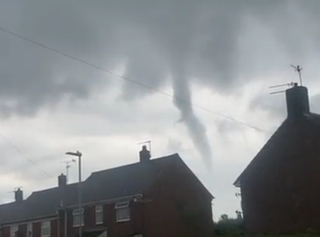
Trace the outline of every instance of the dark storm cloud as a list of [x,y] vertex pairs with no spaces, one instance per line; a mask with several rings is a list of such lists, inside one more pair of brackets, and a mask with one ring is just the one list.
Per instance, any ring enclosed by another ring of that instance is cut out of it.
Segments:
[[[0,17],[1,27],[17,32],[74,56],[82,58],[100,66],[112,69],[119,64],[126,64],[126,76],[156,89],[163,87],[170,77],[174,91],[174,102],[181,113],[181,119],[186,123],[193,141],[203,156],[210,156],[211,151],[205,133],[205,128],[193,113],[191,102],[191,91],[189,81],[195,79],[205,85],[219,91],[227,92],[234,88],[245,78],[247,82],[255,76],[269,73],[289,63],[284,55],[290,56],[290,63],[297,60],[304,61],[310,55],[314,55],[319,48],[319,34],[318,27],[320,3],[315,1],[261,0],[212,0],[194,1],[190,0],[136,1],[111,0],[107,1],[42,1],[38,0],[28,1],[17,0],[1,2]],[[1,99],[0,106],[1,116],[9,116],[13,114],[33,115],[40,108],[53,105],[67,94],[77,98],[89,96],[92,89],[106,82],[107,76],[84,65],[0,32],[1,51],[0,66]],[[151,92],[126,83],[123,87],[123,98],[129,100]]]

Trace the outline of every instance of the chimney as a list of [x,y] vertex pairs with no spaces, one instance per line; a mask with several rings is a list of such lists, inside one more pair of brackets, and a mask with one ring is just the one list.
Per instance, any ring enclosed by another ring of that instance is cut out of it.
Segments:
[[140,152],[140,163],[144,163],[150,161],[151,155],[150,156],[150,151],[146,149],[148,148],[144,145],[143,147],[142,145],[142,150]]
[[293,87],[287,90],[286,91],[286,98],[287,108],[288,118],[296,118],[304,114],[305,113],[310,113],[309,99],[308,94],[308,90],[306,87],[302,86],[298,86],[296,82]]
[[67,179],[66,175],[62,174],[58,177],[58,186],[61,187],[66,187],[67,185]]
[[18,202],[22,202],[23,200],[23,192],[19,187],[15,192],[14,190],[15,197],[15,201]]

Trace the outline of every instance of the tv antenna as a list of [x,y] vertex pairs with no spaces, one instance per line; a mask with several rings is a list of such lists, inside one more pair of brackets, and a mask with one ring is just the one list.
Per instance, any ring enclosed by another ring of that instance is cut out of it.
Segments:
[[303,68],[298,65],[296,66],[292,65],[290,66],[294,68],[296,72],[298,72],[300,83],[301,87],[303,85],[302,80],[301,72]]
[[[283,87],[294,87],[297,83],[292,82],[290,83],[282,84],[271,86],[270,85],[269,89],[273,89]],[[285,91],[286,90],[282,90],[278,91],[275,91],[270,93],[271,95],[275,94],[284,93]]]
[[148,144],[150,153],[151,155],[151,140],[146,140],[148,141],[138,142],[137,145],[145,144]]
[[22,186],[18,187],[16,187],[13,189],[14,190],[7,193],[15,193],[17,191],[22,189]]
[[77,161],[75,159],[71,159],[73,160],[64,161],[60,163],[65,163],[66,164],[65,168],[66,166],[66,176],[68,182],[69,171],[69,168],[72,166],[69,164]]

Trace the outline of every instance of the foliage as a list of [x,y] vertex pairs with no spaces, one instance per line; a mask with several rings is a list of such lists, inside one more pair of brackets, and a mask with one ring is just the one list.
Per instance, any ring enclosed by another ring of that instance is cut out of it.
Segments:
[[222,215],[217,223],[215,223],[215,237],[267,237],[320,237],[320,234],[310,230],[308,233],[303,234],[283,235],[260,235],[246,234],[243,227],[243,220],[239,218],[237,219],[229,219],[227,215]]
[[233,219],[229,219],[229,218],[226,214],[222,214],[224,215],[221,215],[219,222],[215,224],[215,232],[216,236],[243,236],[243,222],[241,218]]

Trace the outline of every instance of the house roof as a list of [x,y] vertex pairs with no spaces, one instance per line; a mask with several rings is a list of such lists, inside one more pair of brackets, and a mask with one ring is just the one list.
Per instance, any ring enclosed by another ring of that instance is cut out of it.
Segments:
[[[236,180],[233,184],[237,187],[240,187],[243,180],[248,174],[251,170],[253,170],[261,161],[262,163],[263,156],[261,156],[261,154],[267,151],[268,147],[274,146],[272,145],[276,143],[280,140],[285,139],[286,139],[287,132],[293,129],[293,126],[297,127],[297,123],[295,123],[291,120],[287,118],[280,126],[271,137],[259,152],[253,159],[245,169]],[[313,113],[304,113],[299,119],[300,123],[302,121],[306,122],[312,126],[312,127],[319,128],[320,126],[320,115]]]
[[[98,201],[114,199],[139,194],[143,194],[153,183],[163,169],[175,161],[183,162],[177,153],[176,154],[150,160],[149,162],[131,164],[115,168],[100,171],[92,173],[86,180],[82,182],[82,193],[83,203],[98,202]],[[28,220],[32,220],[56,215],[57,208],[61,206],[61,198],[65,196],[64,205],[73,205],[77,203],[78,183],[68,184],[64,189],[57,187],[34,192],[26,199],[18,204],[17,202],[0,205],[0,223],[3,224],[15,223]]]

